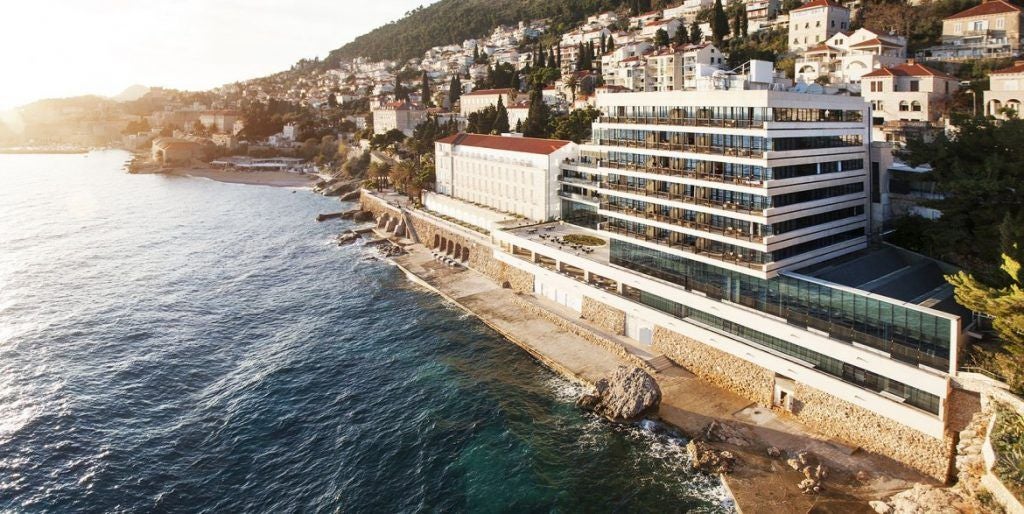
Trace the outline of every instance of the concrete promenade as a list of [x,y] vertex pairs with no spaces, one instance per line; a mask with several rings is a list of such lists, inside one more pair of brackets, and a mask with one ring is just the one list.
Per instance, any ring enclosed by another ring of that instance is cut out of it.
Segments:
[[[742,512],[773,513],[812,512],[873,512],[866,502],[909,488],[916,482],[929,482],[926,478],[890,459],[857,451],[815,436],[812,429],[699,379],[681,367],[673,366],[654,374],[664,394],[658,417],[682,430],[689,437],[701,438],[710,421],[724,422],[737,437],[729,443],[714,443],[716,447],[732,451],[739,456],[740,464],[734,473],[722,478]],[[643,359],[653,357],[648,350],[621,336],[607,333],[566,308],[531,294],[516,294],[475,271],[460,267],[453,268],[437,261],[426,247],[404,241],[407,254],[392,259],[410,278],[474,315],[550,368],[576,381],[592,384],[621,365],[632,365],[625,358],[563,328],[564,323],[572,323],[625,348],[628,353]],[[826,493],[816,497],[802,494],[796,486],[803,476],[778,459],[769,459],[764,452],[771,445],[791,454],[806,450],[817,454],[833,471],[826,483]],[[564,319],[562,326],[533,312],[529,306],[542,308]],[[857,471],[868,472],[868,478],[855,478]]]

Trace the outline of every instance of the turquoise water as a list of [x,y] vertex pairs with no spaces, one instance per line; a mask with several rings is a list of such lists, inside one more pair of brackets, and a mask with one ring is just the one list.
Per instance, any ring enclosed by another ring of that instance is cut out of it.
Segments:
[[0,512],[722,512],[730,509],[717,482],[687,472],[683,440],[655,423],[615,427],[575,409],[576,387],[543,368],[483,324],[408,283],[398,271],[361,246],[337,247],[330,241],[348,222],[313,223],[315,213],[339,210],[337,202],[307,192],[176,177],[125,175],[120,168],[127,155],[117,151],[88,155],[0,155]]

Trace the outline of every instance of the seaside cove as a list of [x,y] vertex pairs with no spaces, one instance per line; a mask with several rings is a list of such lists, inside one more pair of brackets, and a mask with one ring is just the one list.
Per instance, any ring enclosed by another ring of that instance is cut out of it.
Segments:
[[338,247],[332,239],[351,225],[346,221],[312,222],[317,214],[338,209],[338,202],[300,190],[220,183],[188,177],[125,174],[126,152],[95,152],[87,155],[0,155],[0,248],[0,434],[0,511],[295,511],[532,510],[728,512],[733,509],[717,479],[691,474],[685,452],[686,440],[664,425],[648,422],[615,426],[578,410],[573,404],[583,389],[551,372],[482,323],[407,281],[401,272],[361,245]]

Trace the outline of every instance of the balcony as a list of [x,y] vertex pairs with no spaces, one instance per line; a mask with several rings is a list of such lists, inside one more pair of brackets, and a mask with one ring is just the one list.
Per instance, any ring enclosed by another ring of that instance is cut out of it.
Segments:
[[731,264],[737,265],[764,272],[766,263],[759,262],[744,255],[734,252],[718,252],[706,250],[699,247],[697,242],[689,243],[685,241],[674,241],[669,238],[656,237],[615,226],[607,222],[599,225],[597,229],[643,241],[650,242],[669,248]]
[[569,177],[562,175],[557,176],[557,181],[563,182],[569,184],[579,185],[587,187],[597,187],[600,185],[600,181],[596,179],[587,179],[579,177]]
[[704,232],[722,235],[734,239],[752,242],[763,242],[764,236],[750,234],[742,228],[727,226],[717,226],[688,218],[661,214],[653,211],[642,211],[603,201],[600,205],[600,209],[612,212],[616,212],[640,218]]
[[674,201],[694,205],[702,206],[757,216],[765,216],[765,208],[758,208],[754,206],[730,202],[697,197],[683,194],[635,187],[624,184],[606,181],[601,183],[601,188],[629,193],[642,196]]
[[735,128],[764,128],[764,121],[760,120],[737,120],[683,117],[648,117],[626,116],[602,116],[598,118],[598,123],[611,123],[636,124],[689,126],[698,127]]
[[597,140],[592,144],[620,147],[684,152],[735,157],[743,157],[761,159],[766,159],[766,150],[755,148],[721,147],[706,145],[689,144],[673,142],[605,138]]

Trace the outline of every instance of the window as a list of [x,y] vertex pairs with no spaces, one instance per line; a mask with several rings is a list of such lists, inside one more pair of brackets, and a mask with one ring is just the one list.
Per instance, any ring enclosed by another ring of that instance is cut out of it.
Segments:
[[917,80],[911,80],[909,84],[909,91],[914,92],[918,92],[919,90],[919,81]]
[[909,106],[907,102],[905,101],[900,101],[899,104],[899,111],[904,112],[909,111]]
[[846,29],[847,27],[847,23],[845,22],[841,22],[841,24],[840,24],[842,29]]
[[984,27],[984,21],[974,21],[972,24],[972,31],[979,32],[985,30]]
[[954,26],[954,32],[957,33],[961,33],[962,31],[962,23],[956,23]]
[[1003,17],[999,17],[995,22],[995,28],[998,29],[1004,29],[1005,25],[1005,22]]
[[911,106],[911,110],[915,112],[919,112],[922,110],[922,106],[920,102],[916,100],[912,102]]

